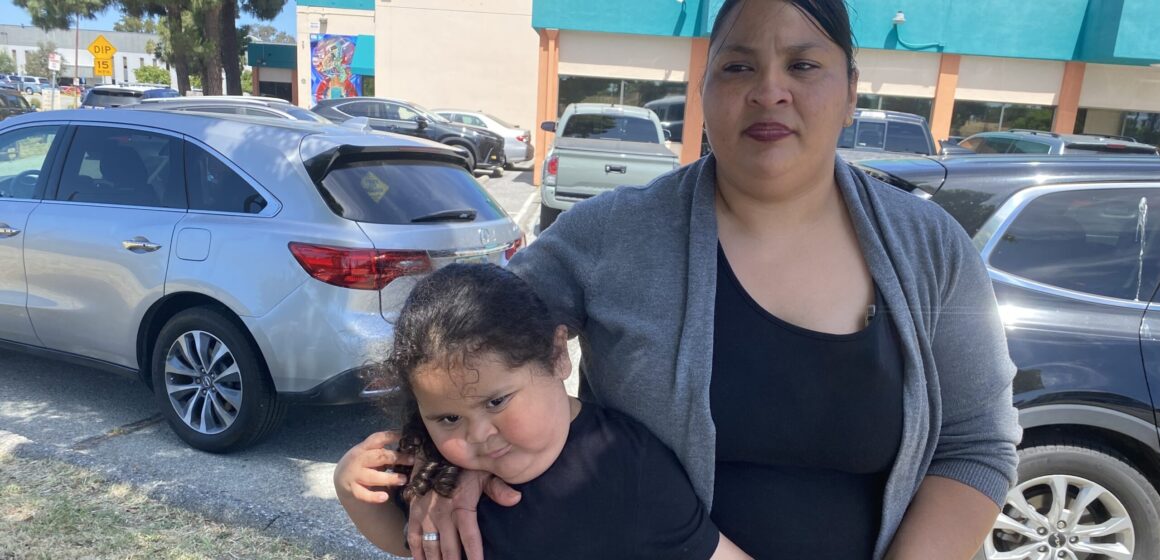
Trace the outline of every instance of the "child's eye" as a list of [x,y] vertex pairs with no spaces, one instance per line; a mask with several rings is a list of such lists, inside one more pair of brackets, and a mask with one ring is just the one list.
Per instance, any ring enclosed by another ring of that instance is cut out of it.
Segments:
[[456,415],[449,415],[439,418],[437,421],[438,424],[446,426],[451,426],[457,423],[460,419],[460,417]]
[[510,399],[511,394],[492,399],[486,405],[488,409],[493,409],[501,407],[504,404]]

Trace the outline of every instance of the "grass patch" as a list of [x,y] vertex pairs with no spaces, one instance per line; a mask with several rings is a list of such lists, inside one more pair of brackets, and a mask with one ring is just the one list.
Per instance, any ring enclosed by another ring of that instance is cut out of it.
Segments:
[[209,521],[199,515],[152,500],[129,485],[111,483],[95,473],[59,461],[26,459],[0,454],[0,560],[78,558],[154,559],[192,560],[204,558],[333,559],[329,556],[317,556],[299,545],[244,527],[235,527]]

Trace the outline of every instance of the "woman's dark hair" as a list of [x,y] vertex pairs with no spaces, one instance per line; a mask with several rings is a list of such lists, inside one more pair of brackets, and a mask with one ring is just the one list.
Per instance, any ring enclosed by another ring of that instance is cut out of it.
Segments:
[[725,0],[718,12],[710,34],[710,45],[715,45],[731,31],[732,24],[726,29],[725,22],[730,14],[748,1],[781,1],[794,7],[807,16],[824,35],[841,48],[847,58],[848,74],[852,79],[856,68],[854,64],[854,40],[847,6],[845,0]]
[[547,308],[528,284],[512,273],[495,265],[475,265],[453,264],[439,270],[418,283],[407,299],[396,324],[392,353],[372,382],[379,387],[400,387],[404,402],[400,404],[397,399],[384,404],[393,411],[403,410],[405,420],[399,450],[418,455],[427,462],[420,472],[412,472],[402,496],[408,502],[432,489],[447,497],[455,487],[458,470],[438,452],[418,413],[411,386],[412,378],[421,367],[434,366],[436,371],[471,373],[471,360],[484,353],[495,354],[513,369],[534,363],[550,373],[559,355],[555,342],[556,325]]

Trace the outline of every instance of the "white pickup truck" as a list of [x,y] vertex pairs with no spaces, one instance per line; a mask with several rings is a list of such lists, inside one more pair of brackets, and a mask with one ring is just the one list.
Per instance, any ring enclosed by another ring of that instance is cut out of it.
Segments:
[[597,195],[621,185],[645,185],[658,176],[679,167],[679,158],[665,146],[666,135],[655,112],[647,108],[604,104],[581,103],[568,105],[558,122],[547,121],[541,124],[542,129],[557,134],[555,142],[546,156],[542,180],[540,230],[548,228],[561,213],[577,202]]

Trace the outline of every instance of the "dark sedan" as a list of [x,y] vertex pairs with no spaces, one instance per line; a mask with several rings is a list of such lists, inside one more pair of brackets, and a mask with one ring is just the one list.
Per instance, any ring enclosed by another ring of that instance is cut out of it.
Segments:
[[1045,550],[1064,558],[1160,558],[1160,439],[1156,421],[1160,396],[1160,200],[1160,158],[1131,156],[955,156],[858,162],[870,174],[941,205],[970,233],[990,272],[1008,338],[1010,354],[1018,368],[1013,395],[1025,431],[1020,450],[1019,478],[980,554],[987,558],[1046,558]]
[[419,137],[462,148],[467,154],[470,169],[488,171],[495,177],[501,177],[506,160],[504,153],[504,139],[499,135],[485,129],[451,122],[445,118],[412,103],[372,97],[355,97],[319,101],[311,110],[335,122],[341,122],[358,117],[365,117],[369,122],[370,127],[376,130]]

